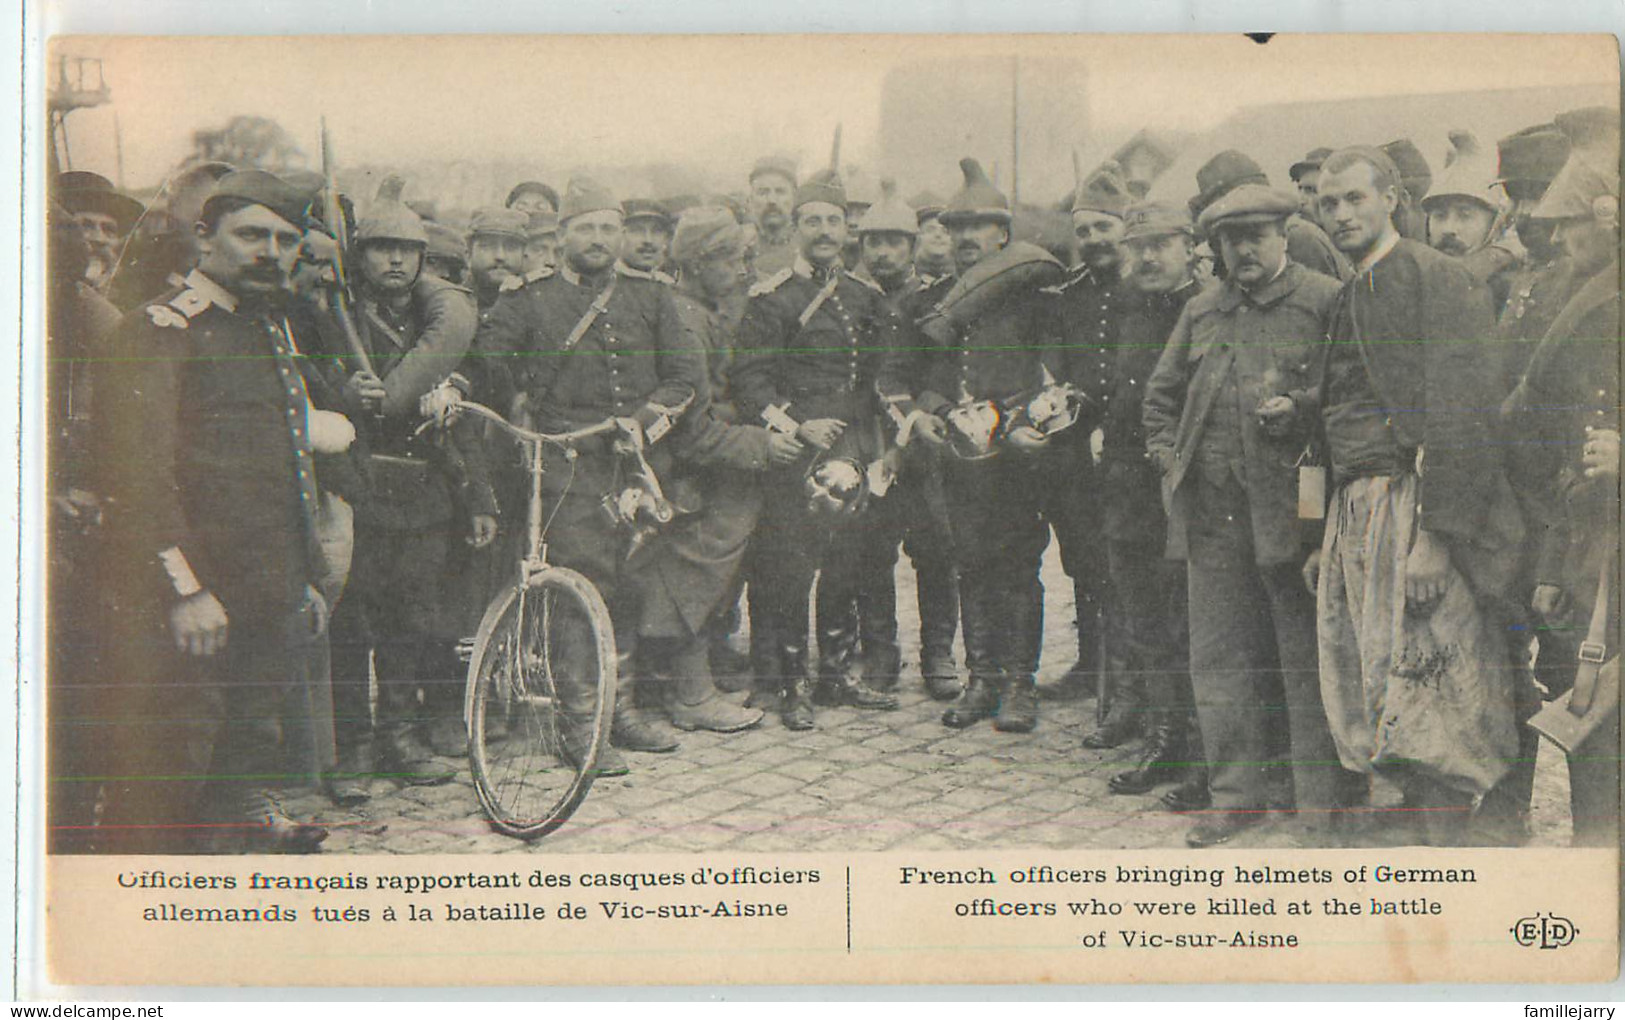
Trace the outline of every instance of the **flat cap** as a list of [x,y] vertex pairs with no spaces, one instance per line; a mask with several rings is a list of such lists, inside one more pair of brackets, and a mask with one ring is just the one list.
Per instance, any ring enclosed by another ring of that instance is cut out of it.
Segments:
[[809,203],[820,202],[831,204],[844,210],[846,203],[846,193],[840,177],[833,171],[825,169],[816,172],[796,188],[793,204],[793,209]]
[[968,157],[959,161],[964,183],[961,190],[952,197],[938,218],[946,226],[982,220],[992,220],[1008,224],[1013,221],[1008,198],[994,186],[977,160]]
[[916,211],[917,225],[922,226],[927,222],[939,216],[945,207],[945,200],[932,191],[926,190],[917,193],[908,200],[910,205],[914,207]]
[[672,243],[672,260],[679,265],[705,260],[731,257],[743,253],[746,243],[745,231],[733,214],[722,206],[696,206],[684,211],[677,222]]
[[424,224],[424,229],[428,237],[427,257],[454,258],[467,261],[467,239],[462,232],[444,223],[437,221],[429,221]]
[[1123,236],[1124,241],[1177,234],[1194,235],[1195,225],[1187,207],[1169,202],[1143,201],[1130,206],[1124,214],[1125,229]]
[[574,177],[569,182],[557,216],[561,225],[573,218],[587,213],[605,211],[623,212],[621,205],[612,192],[606,187],[588,177]]
[[1289,169],[1289,178],[1296,183],[1306,173],[1320,169],[1326,157],[1330,155],[1332,151],[1329,147],[1318,147],[1309,151],[1303,159],[1293,164]]
[[51,198],[71,213],[94,212],[110,216],[117,222],[121,233],[129,233],[146,209],[141,202],[116,190],[110,181],[102,175],[87,171],[69,171],[56,176]]
[[1134,198],[1120,165],[1109,159],[1076,186],[1071,208],[1072,212],[1087,210],[1122,218]]
[[229,199],[236,199],[263,206],[301,230],[307,226],[309,208],[314,197],[312,193],[289,183],[267,171],[252,169],[232,171],[216,181],[203,205],[205,218],[217,202]]
[[624,217],[628,223],[636,219],[656,219],[664,223],[669,230],[673,223],[673,217],[663,204],[653,199],[639,198],[629,198],[623,203]]
[[1296,195],[1263,185],[1255,184],[1242,184],[1205,207],[1199,216],[1198,223],[1203,233],[1211,236],[1214,230],[1222,225],[1276,221],[1284,219],[1298,210],[1299,203]]
[[508,208],[482,207],[474,211],[470,219],[468,231],[470,239],[482,236],[502,236],[512,238],[522,242],[526,240],[526,230],[529,218],[527,214]]
[[785,179],[794,187],[797,183],[796,163],[787,156],[771,155],[758,159],[753,166],[748,177],[749,181],[754,182],[758,177],[768,175],[776,175]]
[[1618,218],[1620,127],[1617,115],[1600,108],[1588,108],[1559,115],[1555,122],[1571,142],[1569,156],[1532,215],[1544,219],[1560,219],[1596,216]]

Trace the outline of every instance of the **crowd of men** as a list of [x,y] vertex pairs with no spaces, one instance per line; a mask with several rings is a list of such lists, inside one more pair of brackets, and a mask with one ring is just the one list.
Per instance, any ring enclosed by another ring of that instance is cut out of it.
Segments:
[[[1527,837],[1537,736],[1528,720],[1565,691],[1584,735],[1568,755],[1576,842],[1615,841],[1620,792],[1616,670],[1619,440],[1618,117],[1585,108],[1482,147],[1460,132],[1437,179],[1410,141],[1309,151],[1282,188],[1246,153],[1226,150],[1204,163],[1189,201],[1152,201],[1112,163],[1080,180],[1070,210],[1075,236],[1055,251],[1012,237],[1016,211],[972,159],[951,199],[853,201],[837,175],[765,157],[748,174],[748,195],[673,204],[620,197],[590,179],[525,184],[455,225],[389,183],[359,214],[319,176],[204,164],[175,175],[148,208],[88,172],[62,173],[51,193],[51,820],[57,850],[314,852],[327,830],[285,814],[277,787],[316,781],[339,806],[365,803],[375,783],[444,783],[468,748],[458,651],[525,546],[529,478],[512,445],[468,415],[426,432],[419,425],[460,397],[547,432],[618,420],[623,434],[550,461],[542,482],[550,562],[582,571],[607,600],[623,677],[599,774],[626,774],[642,754],[680,752],[677,731],[815,727],[826,708],[899,709],[898,552],[912,560],[921,639],[912,656],[946,727],[1033,732],[1045,698],[1098,700],[1088,748],[1140,745],[1109,789],[1191,814],[1190,846],[1223,844],[1276,810],[1294,811],[1307,846],[1359,842],[1375,775],[1404,792],[1378,837],[1389,842],[1516,844]],[[1039,568],[1053,531],[1075,594],[1078,661],[1039,691],[1045,595]],[[626,441],[642,449],[678,513],[653,538],[617,527],[603,510],[624,484]],[[735,650],[747,606],[749,655]]]

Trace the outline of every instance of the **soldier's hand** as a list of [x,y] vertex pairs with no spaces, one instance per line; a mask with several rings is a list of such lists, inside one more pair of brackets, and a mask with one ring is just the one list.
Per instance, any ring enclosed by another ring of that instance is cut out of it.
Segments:
[[805,450],[802,443],[792,436],[770,431],[768,452],[770,464],[774,466],[787,466],[796,462]]
[[795,438],[824,451],[829,450],[839,438],[846,426],[842,420],[824,418],[826,419],[814,419],[801,424],[795,434]]
[[1585,477],[1589,479],[1604,478],[1611,480],[1618,477],[1620,456],[1620,432],[1609,429],[1592,429],[1587,432],[1582,459]]
[[915,422],[913,429],[913,434],[917,435],[931,445],[940,447],[948,441],[948,432],[947,425],[940,416],[929,414],[922,414]]
[[357,414],[375,414],[381,409],[386,393],[382,380],[371,371],[357,371],[348,378],[345,384],[343,394],[346,405]]
[[487,514],[474,514],[471,519],[471,526],[468,541],[471,546],[476,549],[482,549],[490,545],[497,538],[498,524],[494,516]]
[[614,442],[614,448],[617,453],[624,455],[629,455],[645,448],[645,437],[642,427],[636,419],[628,417],[614,419],[621,430]]
[[1277,395],[1266,399],[1259,404],[1255,412],[1262,430],[1269,436],[1276,439],[1285,438],[1290,432],[1296,416],[1296,405],[1289,396]]
[[419,413],[422,418],[436,418],[441,425],[449,424],[454,420],[456,407],[463,397],[462,392],[449,381],[444,381],[420,397]]
[[1561,587],[1549,584],[1539,584],[1534,591],[1530,607],[1544,620],[1550,622],[1559,618],[1567,602],[1567,596]]
[[226,649],[228,622],[224,608],[210,591],[202,590],[177,602],[170,611],[170,627],[178,649],[185,654],[196,656],[211,656]]
[[1310,552],[1301,569],[1301,575],[1309,594],[1313,597],[1318,595],[1318,586],[1322,560],[1322,553],[1318,549]]
[[1420,530],[1407,559],[1405,584],[1407,607],[1419,613],[1430,613],[1444,594],[1448,581],[1450,561],[1448,549],[1442,540],[1435,539],[1426,530]]
[[1037,429],[1029,425],[1023,425],[1012,428],[1007,435],[1007,439],[1011,446],[1024,452],[1031,453],[1037,452],[1046,448],[1050,439]]
[[1166,475],[1173,469],[1175,462],[1174,450],[1158,447],[1148,449],[1147,453],[1161,474]]

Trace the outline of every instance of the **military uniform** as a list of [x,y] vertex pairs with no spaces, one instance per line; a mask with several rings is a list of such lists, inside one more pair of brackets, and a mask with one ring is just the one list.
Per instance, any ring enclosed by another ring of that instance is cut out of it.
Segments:
[[1145,392],[1163,349],[1185,306],[1199,290],[1193,281],[1167,293],[1126,292],[1118,301],[1117,332],[1109,390],[1102,399],[1102,449],[1100,497],[1116,618],[1112,633],[1118,648],[1113,661],[1124,665],[1113,695],[1144,705],[1145,726],[1150,738],[1135,772],[1113,777],[1114,792],[1139,793],[1161,783],[1177,781],[1188,763],[1202,760],[1189,670],[1187,584],[1185,563],[1164,558],[1167,534],[1159,473],[1146,448],[1142,411]]
[[785,686],[788,710],[799,717],[807,680],[807,605],[814,574],[821,571],[819,607],[827,614],[818,620],[821,669],[826,696],[867,698],[852,673],[859,635],[852,629],[853,605],[866,570],[855,537],[865,525],[863,517],[843,528],[810,511],[803,477],[827,458],[850,458],[864,467],[881,455],[881,424],[876,384],[893,369],[900,341],[898,321],[878,287],[860,280],[840,267],[816,269],[802,258],[791,268],[754,286],[739,331],[732,389],[742,419],[793,432],[799,423],[828,418],[845,422],[847,426],[828,454],[812,450],[794,466],[770,470],[750,567],[752,654],[759,682]]
[[[1003,445],[1002,436],[991,457],[975,460],[943,456],[944,489],[960,585],[961,610],[969,678],[965,691],[943,716],[946,726],[967,727],[999,710],[996,726],[1013,731],[1030,731],[1036,723],[1034,681],[1042,645],[1044,592],[1038,569],[1050,535],[1043,514],[1044,491],[1054,483],[1046,452],[1031,454]],[[1007,411],[1023,405],[1063,372],[1055,291],[1065,270],[1044,252],[1024,246],[987,257],[1020,264],[1016,271],[994,274],[988,299],[973,314],[961,299],[946,307],[956,282],[945,281],[917,295],[914,318],[939,315],[942,321],[921,327],[912,346],[920,348],[909,376],[917,407],[941,419],[958,406],[986,400]],[[988,219],[1008,223],[1008,201],[995,191],[974,159],[961,162],[967,184],[943,213],[945,221]]]
[[[200,822],[242,819],[242,797],[287,772],[280,722],[287,699],[306,696],[311,647],[319,638],[326,610],[315,590],[324,566],[313,523],[318,493],[308,430],[310,405],[294,345],[279,309],[243,302],[198,270],[181,287],[126,315],[110,342],[120,350],[142,351],[142,358],[104,363],[95,380],[93,482],[106,501],[106,540],[99,569],[104,648],[116,651],[100,674],[114,680],[97,714],[117,722],[101,736],[110,786],[104,822],[107,848],[128,852],[176,852],[195,848]],[[230,633],[226,650],[208,658],[177,654],[168,619],[176,595],[201,585],[225,609]],[[196,781],[215,777],[212,781],[213,809],[198,802]]]
[[[343,773],[366,771],[368,750],[368,676],[375,671],[378,679],[378,733],[384,768],[406,782],[442,781],[451,775],[438,766],[426,767],[416,742],[419,725],[460,716],[464,673],[453,652],[456,641],[475,632],[481,607],[473,606],[466,556],[469,521],[473,515],[496,515],[497,508],[476,424],[462,423],[451,433],[418,434],[420,397],[462,367],[476,329],[475,301],[465,289],[431,276],[419,276],[404,307],[393,309],[364,294],[354,313],[359,337],[386,392],[380,410],[356,423],[366,445],[367,496],[355,507],[355,548],[348,593],[335,614],[333,635],[334,689]],[[332,353],[348,349],[335,322],[321,320],[324,348]],[[418,709],[417,692],[421,685],[425,695],[423,711]]]
[[1100,671],[1106,630],[1113,623],[1108,608],[1109,575],[1107,545],[1102,527],[1102,481],[1091,449],[1092,433],[1103,424],[1100,413],[1112,391],[1122,280],[1115,271],[1103,274],[1085,264],[1056,288],[1057,315],[1062,335],[1058,378],[1074,386],[1085,398],[1085,417],[1046,454],[1054,463],[1053,481],[1045,489],[1044,513],[1060,544],[1062,566],[1073,584],[1078,657],[1070,675],[1075,683]]
[[[661,443],[672,423],[686,413],[703,414],[709,396],[704,353],[697,338],[682,326],[668,285],[616,271],[602,291],[566,265],[504,295],[478,341],[481,356],[501,368],[513,392],[523,396],[536,428],[552,433],[593,425],[613,416],[636,419],[651,443],[650,463],[662,477],[669,470],[670,450]],[[619,646],[624,653],[634,649],[638,626],[636,586],[627,584],[626,536],[606,522],[602,498],[618,488],[618,461],[608,440],[591,440],[579,445],[580,457],[571,465],[556,451],[549,451],[543,489],[552,562],[582,571],[597,586],[610,607]]]

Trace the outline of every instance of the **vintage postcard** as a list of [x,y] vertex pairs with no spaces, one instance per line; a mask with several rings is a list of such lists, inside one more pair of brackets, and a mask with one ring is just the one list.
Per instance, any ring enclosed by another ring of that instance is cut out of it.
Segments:
[[49,459],[28,548],[46,562],[43,767],[45,936],[51,980],[76,985],[1608,981],[1617,973],[1619,814],[1619,52],[1610,35],[72,37],[50,39],[45,70],[43,336],[26,338],[46,405],[24,428]]

